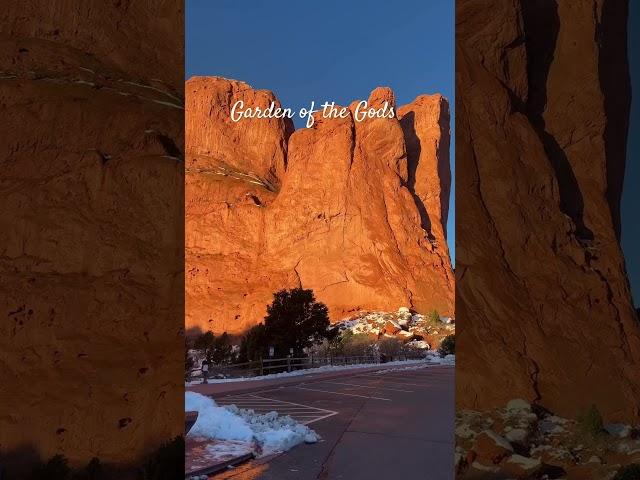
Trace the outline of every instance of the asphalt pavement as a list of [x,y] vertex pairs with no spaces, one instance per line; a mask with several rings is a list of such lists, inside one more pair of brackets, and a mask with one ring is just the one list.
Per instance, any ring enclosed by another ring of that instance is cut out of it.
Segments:
[[297,382],[271,386],[261,389],[254,387],[251,392],[209,393],[219,404],[232,404],[265,412],[273,410],[292,416],[316,431],[323,438],[320,442],[310,445],[300,445],[282,454],[255,460],[213,477],[217,479],[313,480],[365,480],[391,479],[416,480],[453,480],[454,432],[455,409],[454,402],[454,366],[416,366],[381,371],[346,371],[328,378],[297,377]]

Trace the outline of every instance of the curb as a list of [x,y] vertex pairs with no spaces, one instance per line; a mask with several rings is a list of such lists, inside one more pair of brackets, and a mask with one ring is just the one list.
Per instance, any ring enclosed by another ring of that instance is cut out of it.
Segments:
[[254,453],[249,453],[244,455],[240,456],[215,464],[194,471],[189,473],[185,473],[185,479],[189,480],[203,476],[207,476],[219,473],[226,470],[230,467],[234,467],[245,462],[254,458]]
[[[398,367],[397,365],[392,367],[386,368],[378,366],[369,368],[343,370],[336,372],[313,373],[286,378],[263,380],[265,382],[274,381],[274,384],[268,385],[256,385],[254,384],[264,382],[260,380],[256,380],[244,382],[240,381],[236,383],[230,382],[205,384],[210,388],[199,388],[200,384],[185,388],[188,391],[193,391],[200,394],[211,397],[251,393],[283,387],[290,385],[310,382],[318,380],[329,380],[339,378],[343,376],[348,372],[357,372],[368,373],[378,371],[390,370]],[[448,365],[425,363],[425,366],[429,367],[440,366],[447,367]],[[232,388],[224,389],[224,385],[234,386],[238,388]],[[211,388],[211,386],[217,386],[217,389]],[[253,383],[254,385],[242,385],[247,384]]]

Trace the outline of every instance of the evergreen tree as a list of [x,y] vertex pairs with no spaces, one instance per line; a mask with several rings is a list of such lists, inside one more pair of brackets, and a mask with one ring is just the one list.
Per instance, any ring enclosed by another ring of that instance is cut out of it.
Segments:
[[303,349],[329,336],[328,328],[330,324],[327,307],[322,303],[316,301],[312,290],[295,288],[290,290],[281,290],[275,293],[273,303],[267,307],[267,314],[265,318],[265,331],[268,343],[275,348],[276,356],[287,356],[293,347],[293,354],[298,357],[303,355]]

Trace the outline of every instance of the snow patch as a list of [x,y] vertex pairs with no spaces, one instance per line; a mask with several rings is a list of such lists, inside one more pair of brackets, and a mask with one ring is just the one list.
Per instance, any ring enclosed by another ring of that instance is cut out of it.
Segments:
[[518,466],[527,472],[539,468],[541,465],[541,460],[538,458],[529,458],[518,454],[514,454],[509,457],[506,461],[508,463],[513,464]]
[[516,443],[524,443],[528,437],[528,433],[525,429],[516,428],[515,429],[511,429],[505,433],[505,436],[509,442]]
[[520,399],[513,399],[507,403],[506,409],[508,413],[527,412],[531,412],[531,405],[526,400]]
[[620,438],[626,438],[630,436],[632,430],[631,426],[625,424],[617,423],[612,423],[610,424],[605,424],[604,429],[611,435]]

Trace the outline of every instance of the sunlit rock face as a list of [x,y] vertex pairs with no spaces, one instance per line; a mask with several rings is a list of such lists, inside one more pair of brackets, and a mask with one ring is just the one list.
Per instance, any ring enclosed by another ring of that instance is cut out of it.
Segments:
[[[354,120],[358,101],[349,106],[347,118],[325,118],[316,113],[313,127],[295,130],[289,118],[244,118],[234,123],[229,114],[235,103],[241,99],[245,107],[280,105],[272,92],[253,89],[245,83],[216,77],[195,77],[186,82],[186,325],[204,330],[241,332],[261,321],[275,290],[300,286],[313,289],[317,299],[327,304],[334,322],[360,310],[394,311],[404,304],[421,313],[435,309],[443,315],[453,315],[454,282],[445,235],[450,184],[449,155],[449,115],[447,102],[441,95],[423,96],[397,110],[397,115]],[[396,108],[392,90],[378,87],[368,99],[368,107],[378,110]]]
[[629,80],[626,59],[626,2],[600,1],[553,2],[549,1],[483,2],[465,0],[457,3],[456,53],[456,191],[458,198],[456,315],[458,331],[457,406],[482,410],[501,407],[514,398],[525,398],[570,419],[595,404],[608,421],[639,422],[640,331],[632,303],[619,241],[619,201],[624,167],[629,101]]

